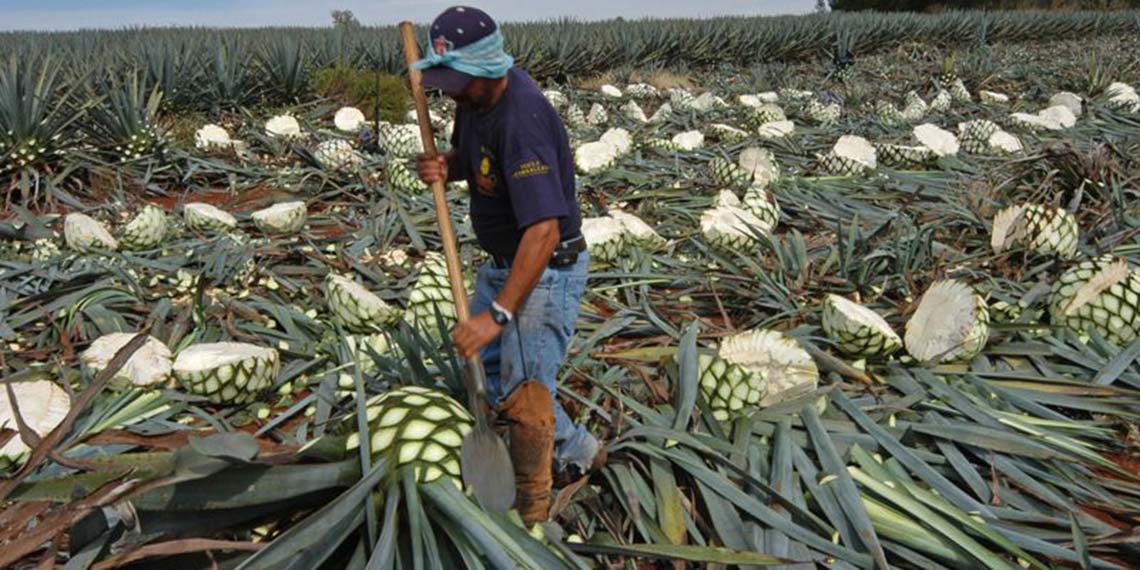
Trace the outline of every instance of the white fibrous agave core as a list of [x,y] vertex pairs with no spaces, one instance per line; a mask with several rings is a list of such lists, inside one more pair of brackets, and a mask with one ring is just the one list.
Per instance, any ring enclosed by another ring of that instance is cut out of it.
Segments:
[[914,127],[913,132],[916,139],[924,146],[930,149],[939,156],[951,156],[956,154],[959,150],[959,142],[956,136],[952,133],[932,124],[927,123]]
[[350,133],[354,133],[359,132],[366,122],[366,118],[363,112],[354,107],[347,106],[339,109],[334,116],[334,124],[339,131]]

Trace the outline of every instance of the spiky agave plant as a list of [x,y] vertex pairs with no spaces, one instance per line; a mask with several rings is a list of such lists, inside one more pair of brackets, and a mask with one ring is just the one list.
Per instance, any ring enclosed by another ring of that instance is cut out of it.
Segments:
[[828,75],[842,83],[847,83],[853,74],[855,59],[852,52],[856,38],[853,36],[851,28],[841,28],[837,34],[832,54],[832,68]]
[[83,123],[92,140],[109,159],[115,162],[128,162],[143,159],[162,160],[165,156],[167,140],[163,131],[158,125],[159,114],[164,95],[158,86],[148,86],[140,73],[136,72],[125,78],[107,77],[91,85],[93,99],[103,94],[104,99],[90,110],[88,119]]
[[280,103],[292,103],[300,100],[308,88],[309,84],[307,55],[304,43],[285,35],[265,44],[258,56],[257,61],[261,68],[265,84],[262,89]]
[[[64,170],[65,152],[77,142],[77,137],[68,136],[68,131],[83,115],[90,102],[76,104],[74,95],[79,83],[68,84],[60,79],[61,67],[51,60],[33,57],[22,57],[12,54],[6,67],[0,67],[0,176],[11,180],[0,180],[4,186],[14,185],[14,179],[22,174],[33,178],[49,176]],[[24,204],[54,203],[55,198],[49,187],[45,193],[22,196]]]

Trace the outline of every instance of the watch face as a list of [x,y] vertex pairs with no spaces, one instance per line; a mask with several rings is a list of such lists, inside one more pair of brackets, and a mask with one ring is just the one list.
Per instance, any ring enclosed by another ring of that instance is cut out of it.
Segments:
[[496,309],[492,308],[491,313],[493,319],[496,323],[500,325],[504,325],[508,323],[509,319],[506,314]]

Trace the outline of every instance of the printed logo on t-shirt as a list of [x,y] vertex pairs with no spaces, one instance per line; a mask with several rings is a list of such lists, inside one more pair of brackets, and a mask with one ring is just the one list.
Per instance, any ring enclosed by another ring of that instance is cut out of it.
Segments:
[[484,195],[490,197],[498,197],[496,190],[499,181],[495,171],[493,155],[487,147],[480,146],[481,157],[478,174],[477,173],[476,180],[479,192]]
[[537,159],[533,159],[524,162],[519,165],[511,175],[510,178],[515,180],[533,176],[547,174],[551,170],[549,166]]

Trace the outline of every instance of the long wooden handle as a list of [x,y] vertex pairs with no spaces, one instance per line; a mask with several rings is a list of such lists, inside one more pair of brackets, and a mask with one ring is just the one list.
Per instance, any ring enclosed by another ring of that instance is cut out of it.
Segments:
[[[446,199],[445,181],[438,181],[431,184],[436,211],[452,294],[456,308],[457,317],[460,322],[467,320],[469,316],[468,300],[463,281],[456,237],[453,228]],[[406,61],[408,65],[410,84],[424,149],[427,154],[434,155],[437,151],[431,127],[427,100],[422,88],[422,77],[420,71],[411,65],[420,58],[418,45],[415,39],[414,25],[408,21],[400,22],[399,27],[403,42]]]

